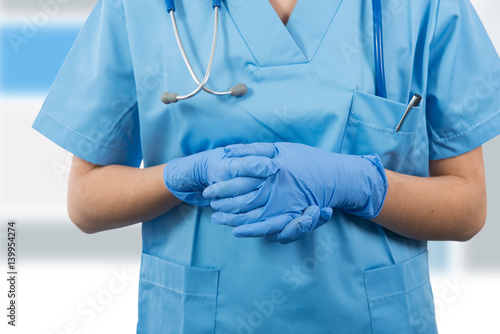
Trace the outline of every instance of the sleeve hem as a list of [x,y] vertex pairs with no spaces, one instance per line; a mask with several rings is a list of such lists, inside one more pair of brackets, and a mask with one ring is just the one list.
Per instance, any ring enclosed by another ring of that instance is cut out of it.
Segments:
[[439,160],[454,157],[468,152],[480,146],[495,137],[500,133],[500,110],[499,110],[487,119],[465,132],[450,137],[434,139],[430,141],[429,148],[430,149],[429,156],[429,160]]
[[142,159],[142,155],[137,153],[139,150],[131,150],[113,147],[108,146],[86,137],[56,120],[46,114],[40,112],[31,127],[61,147],[78,157],[94,164],[101,165],[107,165],[116,164],[125,165],[133,167],[139,167]]

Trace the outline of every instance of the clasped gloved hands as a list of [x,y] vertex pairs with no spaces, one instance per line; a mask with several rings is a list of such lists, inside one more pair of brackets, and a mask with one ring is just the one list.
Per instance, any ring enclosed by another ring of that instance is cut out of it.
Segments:
[[[333,208],[339,208],[346,212],[368,219],[374,218],[379,212],[383,204],[387,190],[387,179],[380,159],[377,155],[357,156],[333,153],[305,145],[290,143],[256,143],[245,145],[241,144],[228,146],[224,149],[218,149],[175,160],[166,165],[164,176],[168,188],[179,198],[194,205],[211,205],[217,212],[212,215],[212,222],[234,227],[233,234],[238,237],[264,237],[267,241],[291,242],[304,236],[325,223],[331,218]],[[200,159],[209,162],[200,164]],[[186,190],[191,186],[194,190]]]
[[245,145],[241,144],[225,147],[226,157],[237,157],[270,158],[280,167],[278,172],[266,178],[254,189],[245,188],[249,183],[243,184],[241,178],[216,183],[208,187],[203,193],[205,198],[212,199],[211,206],[217,212],[212,215],[212,222],[235,227],[234,235],[238,237],[254,237],[261,236],[270,241],[291,242],[309,233],[314,229],[328,221],[332,214],[332,208],[339,208],[347,213],[356,215],[366,219],[371,219],[378,215],[382,207],[387,190],[387,181],[385,172],[380,159],[377,155],[358,156],[334,153],[301,144],[289,143],[256,143]]
[[262,179],[275,174],[279,169],[276,163],[269,158],[261,156],[257,157],[227,157],[224,148],[218,148],[205,151],[181,158],[174,159],[166,164],[163,173],[164,180],[167,187],[176,197],[187,203],[198,206],[210,206],[211,199],[204,198],[202,193],[209,186],[224,181],[237,178],[240,180],[240,186],[247,188],[254,188],[262,183]]

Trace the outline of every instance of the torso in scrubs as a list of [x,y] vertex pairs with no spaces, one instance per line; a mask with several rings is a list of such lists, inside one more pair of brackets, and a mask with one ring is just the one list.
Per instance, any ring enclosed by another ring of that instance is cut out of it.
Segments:
[[[234,143],[271,142],[296,142],[339,153],[356,154],[378,153],[387,169],[406,174],[428,176],[428,160],[454,157],[476,148],[500,132],[500,61],[469,0],[384,0],[384,46],[388,99],[376,97],[371,1],[353,0],[299,0],[285,27],[267,0],[223,0],[220,12],[220,29],[214,66],[207,87],[222,91],[241,81],[250,88],[246,96],[239,98],[201,93],[191,99],[166,106],[159,99],[164,90],[185,95],[196,87],[182,61],[164,1],[99,0],[77,39],[33,127],[79,157],[96,164],[113,164],[154,166],[190,154]],[[335,210],[331,220],[304,238],[289,244],[269,243],[260,238],[236,239],[228,227],[211,224],[212,210],[183,204],[167,213],[142,225],[143,250],[140,278],[138,333],[390,333],[437,333],[427,260],[427,242],[402,237],[376,224]],[[176,0],[176,18],[185,49],[199,78],[203,77],[210,52],[214,14],[209,0]],[[413,93],[425,97],[420,106],[411,110],[398,133],[394,132]]]

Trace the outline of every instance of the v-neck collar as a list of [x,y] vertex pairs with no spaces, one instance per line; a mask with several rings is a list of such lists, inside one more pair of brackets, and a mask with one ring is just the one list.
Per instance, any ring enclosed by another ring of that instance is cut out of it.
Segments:
[[286,27],[294,40],[308,61],[311,61],[320,45],[334,18],[343,0],[316,0],[312,1],[306,0],[298,0],[292,13],[287,23]]
[[225,4],[228,12],[259,66],[264,67],[299,64],[311,61],[343,0],[318,0],[312,1],[298,0],[286,26],[283,23],[268,0],[226,0]]

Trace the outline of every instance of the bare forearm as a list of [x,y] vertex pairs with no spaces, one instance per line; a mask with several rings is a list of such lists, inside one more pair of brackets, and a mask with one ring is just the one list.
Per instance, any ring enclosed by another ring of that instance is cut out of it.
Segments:
[[81,160],[73,162],[68,191],[68,211],[73,222],[82,230],[87,233],[92,233],[126,226],[155,218],[171,209],[181,202],[173,196],[164,185],[162,174],[164,165],[141,169],[118,165],[100,166],[87,170],[77,164],[87,163]]
[[412,238],[426,240],[451,240],[464,241],[470,239],[483,227],[486,214],[486,194],[483,184],[455,175],[447,175],[425,178],[405,175],[387,171],[389,186],[388,193],[382,211],[373,221],[399,234]]

